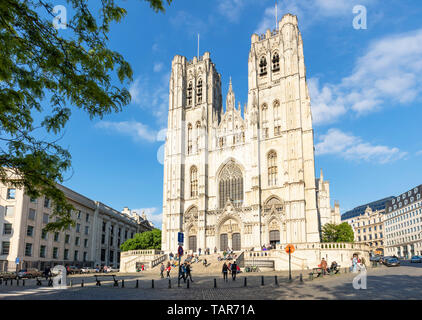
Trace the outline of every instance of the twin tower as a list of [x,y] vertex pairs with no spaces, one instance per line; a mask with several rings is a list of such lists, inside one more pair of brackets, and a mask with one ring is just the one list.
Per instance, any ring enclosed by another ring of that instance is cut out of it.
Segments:
[[226,107],[224,112],[221,88],[222,79],[207,51],[202,57],[189,61],[184,57],[178,55],[173,58],[170,82],[168,128],[165,150],[163,196],[162,250],[174,253],[178,246],[177,234],[182,231],[185,235],[184,249],[195,253],[199,248],[222,251],[228,248],[238,251],[271,245],[275,247],[289,243],[305,243],[320,242],[321,226],[329,222],[338,222],[340,218],[338,205],[330,207],[329,183],[315,177],[313,130],[310,99],[306,79],[302,37],[298,28],[297,16],[287,14],[281,19],[278,30],[268,31],[263,35],[252,35],[248,64],[248,103],[243,108],[236,103],[231,81],[225,103]]

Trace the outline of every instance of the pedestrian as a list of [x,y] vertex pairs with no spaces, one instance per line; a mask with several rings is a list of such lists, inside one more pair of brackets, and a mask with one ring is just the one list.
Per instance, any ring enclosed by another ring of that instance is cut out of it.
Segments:
[[231,263],[229,261],[228,266],[229,273],[231,273],[231,269],[232,271],[231,267]]
[[165,268],[163,263],[161,263],[160,270],[160,274],[161,278],[164,278],[164,275],[163,275]]
[[141,265],[141,270],[144,271],[144,264]]
[[327,268],[327,263],[325,259],[323,258],[322,257],[321,263],[321,267],[323,274],[326,274]]
[[167,273],[166,277],[169,278],[170,278],[171,265],[169,263],[166,270],[167,272]]
[[232,276],[232,280],[235,281],[236,279],[237,269],[237,265],[235,260],[231,266]]
[[214,250],[214,254],[218,253],[217,252],[217,247],[215,247]]
[[199,255],[200,257],[201,254],[201,248],[198,249]]
[[189,263],[187,263],[186,268],[186,278],[188,278],[189,277],[191,282],[193,282],[193,281],[191,273],[191,267]]
[[178,280],[180,283],[180,279],[183,279],[185,283],[186,281],[182,267],[182,265],[179,265],[179,271]]
[[227,282],[228,280],[227,275],[228,271],[228,267],[225,261],[222,268],[223,278],[223,280]]
[[204,259],[203,262],[203,264],[206,268],[207,266],[207,259]]

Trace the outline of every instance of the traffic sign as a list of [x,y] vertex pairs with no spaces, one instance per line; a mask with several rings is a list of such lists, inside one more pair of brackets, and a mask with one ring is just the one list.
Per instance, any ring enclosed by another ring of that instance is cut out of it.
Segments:
[[178,252],[179,256],[182,256],[184,252],[183,249],[183,247],[181,246],[178,247]]
[[18,265],[20,261],[21,260],[17,257],[15,261],[16,265]]
[[295,250],[295,249],[294,245],[290,244],[288,244],[285,249],[286,253],[290,254],[294,252]]
[[184,233],[180,232],[178,232],[178,240],[179,244],[183,244],[184,242]]

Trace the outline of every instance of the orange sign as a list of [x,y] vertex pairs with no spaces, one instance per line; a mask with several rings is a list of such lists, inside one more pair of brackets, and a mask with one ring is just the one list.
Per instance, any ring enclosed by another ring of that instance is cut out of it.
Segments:
[[286,253],[292,253],[296,250],[295,249],[294,245],[290,244],[288,244],[285,249]]

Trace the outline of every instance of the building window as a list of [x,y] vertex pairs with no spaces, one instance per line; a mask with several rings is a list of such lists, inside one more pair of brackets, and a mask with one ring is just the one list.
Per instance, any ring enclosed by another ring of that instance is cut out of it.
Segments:
[[80,244],[80,239],[81,238],[77,237],[75,239],[75,246],[79,246]]
[[101,261],[104,262],[105,261],[106,251],[105,249],[101,249]]
[[86,262],[87,260],[87,252],[84,252],[83,255],[83,262]]
[[112,250],[110,250],[109,260],[110,262],[114,262],[114,251]]
[[45,258],[46,256],[46,247],[47,246],[43,245],[41,246],[40,247],[40,258]]
[[54,241],[57,242],[59,241],[59,233],[57,232],[55,232],[54,237]]
[[36,220],[35,219],[36,211],[33,209],[29,209],[28,219],[32,221]]
[[262,123],[266,122],[267,120],[268,107],[266,103],[264,103],[261,108],[262,112],[261,113],[261,117]]
[[48,234],[46,230],[44,229],[42,229],[41,237],[43,240],[47,240]]
[[273,71],[276,72],[280,70],[280,60],[278,52],[275,52],[273,56],[272,62],[273,64]]
[[8,188],[7,191],[7,198],[8,200],[12,200],[15,199],[16,195],[16,189],[14,188]]
[[189,123],[188,126],[188,136],[187,134],[188,142],[188,148],[187,153],[190,154],[192,153],[192,124]]
[[86,221],[88,224],[89,220],[89,213],[86,213]]
[[102,234],[102,237],[101,244],[105,244],[105,234]]
[[59,248],[55,247],[54,246],[52,255],[53,259],[58,259],[58,249]]
[[89,233],[89,226],[85,226],[85,235],[88,235]]
[[190,81],[188,85],[187,92],[187,105],[189,108],[192,104],[192,82]]
[[219,202],[220,208],[224,208],[225,205],[228,199],[232,200],[235,206],[241,206],[243,202],[243,176],[241,170],[233,161],[229,161],[221,171],[219,178]]
[[272,151],[268,153],[268,184],[269,186],[273,186],[277,185],[277,156],[276,152]]
[[275,126],[274,129],[274,136],[278,136],[281,135],[281,126]]
[[33,235],[34,227],[32,226],[27,226],[27,236],[28,236],[32,237]]
[[6,223],[4,224],[3,233],[5,235],[11,235],[12,233],[12,224]]
[[74,261],[78,261],[79,259],[79,254],[78,250],[75,250],[74,253]]
[[76,232],[79,233],[80,233],[80,224],[76,224]]
[[198,187],[197,172],[197,168],[194,166],[193,166],[190,171],[190,181],[191,193],[191,197],[196,197],[198,194]]
[[2,247],[1,254],[4,255],[8,255],[10,251],[10,243],[9,241],[5,241],[3,242],[2,243]]
[[198,80],[197,89],[197,103],[200,104],[202,103],[202,79],[200,79]]
[[46,208],[50,208],[50,199],[46,197],[45,196],[44,203],[44,207]]
[[69,260],[69,249],[64,249],[64,260]]
[[25,256],[30,256],[28,257],[32,256],[32,244],[30,243],[26,243],[25,248]]
[[80,220],[81,218],[81,214],[83,213],[79,210],[78,209],[77,218],[78,219]]
[[88,239],[84,239],[84,247],[87,248],[88,246]]
[[68,244],[70,243],[70,235],[66,234],[65,237],[65,243]]
[[46,224],[49,222],[49,215],[45,213],[43,215],[43,223]]
[[265,57],[262,57],[260,60],[260,65],[259,63],[260,71],[260,76],[263,76],[267,74],[267,62]]
[[106,230],[106,222],[103,222],[102,229],[103,232],[107,231]]

